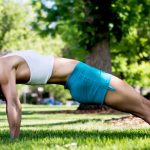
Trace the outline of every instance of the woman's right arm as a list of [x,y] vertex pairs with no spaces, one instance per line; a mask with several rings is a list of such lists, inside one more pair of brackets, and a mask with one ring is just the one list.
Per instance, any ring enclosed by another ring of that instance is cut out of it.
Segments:
[[21,105],[17,95],[16,84],[15,75],[12,71],[9,75],[10,75],[9,78],[3,78],[1,81],[1,89],[3,93],[6,100],[6,109],[7,115],[10,131],[10,135],[12,139],[18,137],[20,133],[21,117]]

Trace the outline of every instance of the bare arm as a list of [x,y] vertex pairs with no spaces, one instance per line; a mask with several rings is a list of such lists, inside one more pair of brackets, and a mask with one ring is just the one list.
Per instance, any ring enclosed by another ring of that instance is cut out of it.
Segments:
[[5,81],[4,78],[1,85],[2,91],[6,99],[6,109],[8,121],[10,130],[10,134],[11,138],[15,138],[19,136],[20,131],[21,117],[21,105],[19,100],[17,96],[16,84],[15,75],[12,71],[10,75],[9,74],[9,79],[5,78],[7,79]]

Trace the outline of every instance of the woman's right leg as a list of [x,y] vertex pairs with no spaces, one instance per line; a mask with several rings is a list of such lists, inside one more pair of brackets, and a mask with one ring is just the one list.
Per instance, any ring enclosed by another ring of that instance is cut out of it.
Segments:
[[113,75],[110,84],[112,87],[116,88],[116,91],[111,91],[109,90],[106,95],[104,103],[109,106],[116,109],[121,111],[130,113],[136,116],[141,118],[146,121],[146,122],[150,124],[150,101],[145,98],[138,93],[129,85],[120,79],[114,76]]

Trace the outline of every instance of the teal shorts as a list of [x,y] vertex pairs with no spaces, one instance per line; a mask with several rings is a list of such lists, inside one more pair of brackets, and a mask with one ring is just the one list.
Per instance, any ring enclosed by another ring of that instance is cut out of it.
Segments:
[[73,71],[70,75],[66,83],[65,88],[69,89],[73,99],[79,103],[100,104],[102,105],[104,102],[105,97],[108,90],[110,90],[114,91],[116,89],[109,85],[112,75],[107,73],[103,71],[90,66],[82,62],[79,62],[75,67]]

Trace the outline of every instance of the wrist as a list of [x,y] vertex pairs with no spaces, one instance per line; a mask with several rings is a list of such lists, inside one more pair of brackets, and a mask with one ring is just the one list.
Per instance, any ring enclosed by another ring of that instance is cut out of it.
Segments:
[[10,134],[10,138],[13,139],[18,138],[20,133],[20,131],[17,127],[17,129],[13,129]]

